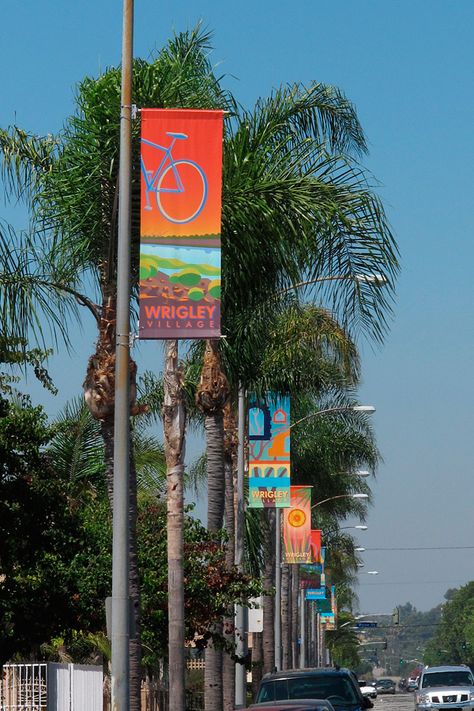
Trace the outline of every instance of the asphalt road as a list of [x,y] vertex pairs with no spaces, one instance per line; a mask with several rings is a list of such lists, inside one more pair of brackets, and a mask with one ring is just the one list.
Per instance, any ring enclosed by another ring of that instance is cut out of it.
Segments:
[[374,707],[373,711],[414,711],[414,694],[412,693],[402,693],[379,695],[375,701],[374,699]]

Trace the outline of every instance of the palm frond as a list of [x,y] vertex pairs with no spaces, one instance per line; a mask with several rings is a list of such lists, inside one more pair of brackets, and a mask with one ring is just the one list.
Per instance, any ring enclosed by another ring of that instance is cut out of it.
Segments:
[[50,170],[58,149],[58,140],[50,135],[45,137],[38,136],[27,133],[17,126],[13,126],[6,129],[0,129],[0,155],[1,159],[0,174],[7,197],[14,197],[19,200],[31,201],[35,194],[35,190],[41,176]]
[[48,455],[53,460],[58,471],[73,484],[81,486],[86,484],[98,484],[102,479],[105,467],[104,462],[104,450],[99,423],[93,419],[83,399],[78,397],[68,402],[54,423],[55,435],[48,448]]
[[136,430],[135,428],[133,434],[133,448],[137,473],[138,490],[147,491],[157,496],[163,495],[166,488],[166,465],[163,447],[162,443],[154,436]]
[[45,323],[55,343],[61,338],[65,344],[69,344],[68,329],[68,321],[78,319],[77,301],[74,294],[66,291],[60,285],[53,283],[39,252],[32,244],[31,237],[23,233],[17,234],[10,225],[0,221],[0,323],[4,335],[27,342],[31,336],[44,346],[45,342]]

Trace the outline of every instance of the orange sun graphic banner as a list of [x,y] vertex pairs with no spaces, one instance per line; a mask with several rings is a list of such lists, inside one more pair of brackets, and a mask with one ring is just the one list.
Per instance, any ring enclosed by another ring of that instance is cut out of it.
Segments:
[[220,336],[221,270],[220,238],[221,218],[223,111],[179,109],[142,109],[141,157],[140,280],[140,315],[139,336],[146,339],[211,338]]
[[302,486],[290,486],[290,508],[283,509],[283,538],[282,555],[284,563],[311,563],[312,559],[311,542],[311,491],[312,487]]

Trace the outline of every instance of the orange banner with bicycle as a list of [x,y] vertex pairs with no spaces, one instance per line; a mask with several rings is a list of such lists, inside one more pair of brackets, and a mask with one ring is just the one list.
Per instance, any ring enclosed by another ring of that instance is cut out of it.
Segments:
[[144,339],[211,338],[220,336],[221,272],[221,256],[220,251],[223,115],[223,111],[186,109],[141,109],[142,130],[141,135],[140,307],[139,336]]

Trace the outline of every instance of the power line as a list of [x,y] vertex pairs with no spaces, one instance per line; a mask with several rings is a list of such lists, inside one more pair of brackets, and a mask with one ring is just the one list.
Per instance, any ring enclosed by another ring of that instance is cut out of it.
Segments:
[[370,583],[359,583],[359,586],[384,585],[409,585],[432,584],[446,584],[448,585],[458,583],[466,584],[471,581],[462,580],[450,581],[445,580],[431,581],[414,581],[389,581]]

